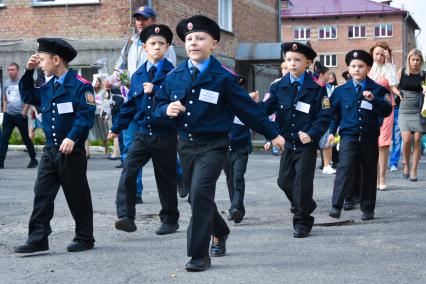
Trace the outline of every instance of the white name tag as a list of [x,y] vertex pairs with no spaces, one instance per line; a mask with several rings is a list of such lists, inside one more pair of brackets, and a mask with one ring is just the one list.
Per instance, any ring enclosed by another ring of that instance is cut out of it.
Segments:
[[218,100],[219,94],[218,92],[210,91],[212,90],[201,89],[200,91],[199,100],[202,101],[214,104],[217,104]]
[[245,125],[244,124],[236,115],[234,118],[234,122],[233,123],[241,125]]
[[58,113],[61,114],[68,113],[72,113],[73,111],[73,106],[71,102],[66,102],[68,103],[58,103],[57,105]]
[[373,108],[372,104],[364,100],[361,101],[361,105],[360,107],[364,109],[370,110],[374,109]]
[[309,113],[310,108],[310,104],[309,104],[302,102],[298,101],[296,105],[296,110],[306,113]]

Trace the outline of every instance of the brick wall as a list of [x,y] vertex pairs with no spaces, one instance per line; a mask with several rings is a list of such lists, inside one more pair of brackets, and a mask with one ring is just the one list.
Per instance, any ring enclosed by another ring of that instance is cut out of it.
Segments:
[[[363,49],[369,51],[376,41],[385,41],[391,46],[394,62],[399,69],[403,63],[403,44],[404,40],[403,31],[403,15],[377,15],[375,16],[345,17],[340,17],[296,19],[283,19],[282,24],[282,34],[284,42],[294,40],[293,32],[293,28],[299,26],[309,26],[311,29],[311,37],[310,42],[318,54],[337,54],[337,68],[329,68],[337,75],[339,82],[344,82],[340,74],[347,69],[344,59],[346,53],[353,49]],[[393,24],[393,37],[381,38],[374,37],[374,25],[381,24]],[[325,25],[332,25],[337,26],[337,39],[318,39],[318,28]],[[358,39],[352,39],[348,38],[348,25],[366,25],[366,38]],[[407,42],[406,49],[414,48],[414,32],[411,27],[405,34],[409,34],[408,38],[410,43]]]
[[90,5],[79,5],[47,7],[32,7],[31,0],[17,0],[9,1],[5,0],[5,8],[0,9],[0,16],[1,20],[0,31],[0,40],[9,40],[25,38],[34,38],[44,36],[61,37],[81,39],[114,38],[118,38],[126,36],[129,32],[129,0],[103,0],[102,4]]

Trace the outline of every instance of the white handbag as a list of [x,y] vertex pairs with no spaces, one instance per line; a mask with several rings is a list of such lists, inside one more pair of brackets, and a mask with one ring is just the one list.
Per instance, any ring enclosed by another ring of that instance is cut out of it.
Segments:
[[424,96],[422,109],[421,111],[421,115],[426,118],[426,93]]

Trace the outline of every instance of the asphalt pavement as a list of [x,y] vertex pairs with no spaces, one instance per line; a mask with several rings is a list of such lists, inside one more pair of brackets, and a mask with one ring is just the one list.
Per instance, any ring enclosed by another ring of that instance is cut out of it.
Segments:
[[[293,239],[292,218],[289,203],[276,183],[280,157],[259,153],[250,156],[246,179],[246,216],[241,224],[229,223],[231,231],[227,244],[227,256],[219,258],[212,258],[212,268],[202,273],[191,273],[184,271],[185,264],[189,259],[186,255],[186,230],[190,216],[190,208],[185,199],[180,199],[179,207],[181,214],[179,232],[170,235],[158,236],[154,233],[159,224],[159,201],[151,162],[143,169],[144,203],[137,206],[136,223],[139,229],[132,234],[114,230],[115,212],[115,194],[121,170],[114,167],[118,162],[105,159],[102,154],[92,154],[88,164],[88,178],[92,193],[94,212],[95,250],[78,253],[67,253],[66,248],[73,238],[74,224],[61,189],[56,199],[54,217],[51,223],[53,231],[49,239],[50,252],[36,256],[24,257],[12,253],[14,246],[23,244],[26,240],[33,199],[33,187],[36,177],[36,169],[25,169],[29,159],[26,153],[19,151],[9,151],[4,169],[0,170],[0,283],[263,283],[426,283],[426,156],[422,157],[418,173],[419,182],[412,182],[402,178],[402,171],[388,172],[388,190],[378,192],[377,198],[376,217],[373,221],[362,222],[359,208],[352,211],[343,211],[342,217],[354,220],[351,224],[339,226],[315,226],[309,238],[303,239]],[[331,204],[331,197],[334,175],[325,175],[317,169],[314,184],[314,196],[318,205],[315,214],[317,220],[326,220]],[[225,179],[223,173],[217,183],[216,198],[217,206],[225,218],[229,205]]]

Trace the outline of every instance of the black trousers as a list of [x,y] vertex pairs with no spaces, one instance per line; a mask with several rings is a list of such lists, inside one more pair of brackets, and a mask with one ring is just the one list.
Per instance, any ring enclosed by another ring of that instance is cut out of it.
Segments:
[[176,135],[163,136],[159,137],[148,137],[139,132],[135,132],[135,140],[134,140],[127,154],[124,164],[118,187],[116,200],[117,214],[118,218],[129,217],[135,220],[136,208],[135,210],[136,198],[136,179],[139,169],[142,167],[152,158],[154,170],[161,207],[159,215],[162,223],[174,224],[178,222],[179,216],[177,195],[176,172],[176,151],[177,139]]
[[43,154],[40,161],[34,190],[35,194],[33,211],[29,223],[29,233],[28,242],[39,242],[45,240],[51,232],[50,222],[54,213],[54,201],[60,186],[62,186],[66,200],[76,225],[74,240],[78,240],[88,242],[94,242],[93,231],[93,214],[91,196],[86,174],[87,166],[86,154],[84,149],[74,149],[72,153],[65,155],[54,148],[45,146],[43,150]]
[[4,162],[8,149],[9,141],[14,128],[17,127],[19,131],[23,141],[26,146],[29,155],[31,159],[34,159],[36,156],[34,145],[29,136],[28,127],[28,120],[27,116],[23,116],[19,114],[12,115],[7,113],[4,113],[3,123],[2,128],[3,126],[3,134],[0,141],[0,165]]
[[[378,158],[378,142],[376,138],[369,142],[359,141],[352,141],[343,137],[340,143],[340,160],[335,179],[332,200],[332,205],[338,208],[342,208],[344,200],[348,193],[349,192],[356,192],[356,187],[354,190],[354,179],[361,177],[361,181],[358,187],[360,190],[360,206],[362,211],[374,212],[376,199],[377,166]],[[360,168],[360,174],[357,173],[356,169]]]
[[179,140],[178,145],[178,150],[182,165],[184,186],[190,189],[190,193],[189,199],[191,206],[192,216],[187,231],[187,254],[191,257],[201,257],[209,254],[209,246],[211,235],[219,237],[227,235],[230,231],[225,221],[221,216],[217,209],[214,199],[217,179],[219,178],[228,147],[228,140],[226,136],[219,138],[203,143],[191,143]]
[[245,181],[244,177],[247,167],[249,152],[248,146],[234,151],[228,151],[223,167],[226,177],[227,184],[229,196],[231,204],[229,211],[230,213],[235,209],[239,209],[244,217],[245,213],[244,201],[245,185]]
[[293,226],[295,229],[301,226],[311,231],[315,219],[310,215],[316,209],[316,203],[313,199],[313,183],[316,161],[316,147],[305,146],[295,150],[286,148],[281,157],[278,181],[277,180],[278,185],[285,193],[287,197],[296,211],[293,217]]

